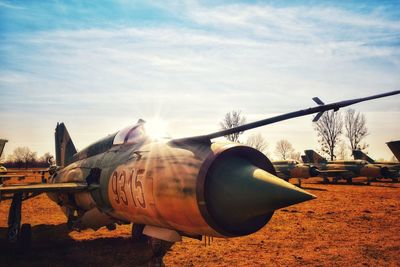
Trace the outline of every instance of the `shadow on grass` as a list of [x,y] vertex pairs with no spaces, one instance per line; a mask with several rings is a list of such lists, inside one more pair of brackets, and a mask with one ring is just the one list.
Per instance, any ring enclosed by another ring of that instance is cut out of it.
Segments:
[[76,241],[70,237],[66,224],[58,225],[37,225],[32,227],[32,241],[30,251],[19,251],[6,242],[7,228],[0,226],[0,252],[1,266],[94,266],[145,266],[153,256],[151,248],[146,244],[133,242],[130,238],[124,237],[102,238]]
[[301,189],[303,189],[313,191],[313,190],[316,191],[329,191],[327,189],[321,188],[307,187],[303,187],[305,186],[301,187]]

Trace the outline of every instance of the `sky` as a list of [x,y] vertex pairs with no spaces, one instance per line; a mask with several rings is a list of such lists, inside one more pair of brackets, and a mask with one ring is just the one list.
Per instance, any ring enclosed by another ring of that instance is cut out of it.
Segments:
[[[9,155],[16,147],[27,146],[41,155],[47,152],[54,153],[54,129],[57,122],[64,122],[77,148],[82,149],[96,140],[136,122],[140,118],[147,120],[160,119],[164,121],[171,136],[180,137],[210,133],[220,129],[219,123],[227,112],[239,109],[249,122],[316,105],[311,98],[317,96],[327,103],[400,89],[400,1],[164,1],[0,1],[0,138],[9,139],[4,154]],[[365,115],[370,133],[365,140],[370,146],[367,150],[372,158],[391,159],[392,155],[385,142],[400,139],[400,95],[355,105],[353,108]],[[275,142],[286,138],[298,152],[310,148],[319,149],[317,137],[312,124],[312,115],[248,131],[241,138],[242,143],[250,134],[261,133],[268,143],[270,152],[274,152]]]

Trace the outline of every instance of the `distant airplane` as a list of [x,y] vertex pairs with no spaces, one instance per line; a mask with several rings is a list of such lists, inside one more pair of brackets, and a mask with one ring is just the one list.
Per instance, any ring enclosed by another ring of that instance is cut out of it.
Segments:
[[364,160],[341,160],[329,161],[323,157],[313,150],[305,150],[306,161],[317,167],[324,182],[329,182],[329,177],[333,177],[333,181],[335,184],[338,180],[343,179],[347,181],[348,183],[352,183],[352,179],[355,177],[368,177],[368,184],[370,183],[370,179],[378,178],[384,175],[388,171],[386,167],[379,167],[369,163]]
[[229,238],[248,235],[257,231],[269,222],[276,210],[315,198],[313,195],[277,177],[275,170],[269,159],[258,150],[238,143],[212,142],[212,139],[305,115],[318,113],[314,120],[318,119],[326,110],[334,110],[360,102],[392,95],[399,94],[400,90],[373,96],[326,104],[319,100],[318,106],[288,113],[209,134],[177,139],[158,139],[149,134],[147,124],[142,120],[94,143],[81,151],[77,151],[64,124],[57,124],[55,133],[56,155],[56,165],[49,168],[50,177],[47,182],[30,185],[0,185],[0,199],[12,199],[8,219],[8,241],[25,247],[30,239],[31,228],[29,224],[21,224],[21,209],[22,201],[46,192],[50,199],[57,203],[65,213],[68,227],[79,230],[90,228],[96,230],[103,226],[114,230],[117,224],[133,224],[132,235],[135,241],[151,245],[158,262],[162,261],[162,256],[166,253],[165,249],[185,236],[197,239],[208,236]]
[[400,162],[380,161],[376,161],[371,158],[360,150],[353,150],[353,157],[357,160],[364,160],[371,164],[378,167],[383,168],[382,170],[387,170],[387,171],[383,173],[382,177],[377,177],[380,178],[389,178],[393,180],[393,182],[398,182],[400,175]]
[[[5,145],[6,142],[8,142],[8,140],[2,139],[0,139],[0,158],[1,158]],[[0,173],[3,172],[7,171],[7,169],[3,166],[0,165]]]
[[301,179],[304,179],[317,176],[319,175],[319,171],[318,171],[317,167],[302,163],[296,160],[283,160],[281,161],[272,161],[272,163],[276,171],[278,177],[279,177],[285,180],[285,181],[289,181],[290,178],[297,178],[298,180],[298,186],[301,187]]

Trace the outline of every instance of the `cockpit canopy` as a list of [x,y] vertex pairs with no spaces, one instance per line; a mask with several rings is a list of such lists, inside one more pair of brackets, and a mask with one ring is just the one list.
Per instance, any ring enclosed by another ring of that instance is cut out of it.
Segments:
[[138,143],[145,141],[148,137],[146,133],[144,125],[145,121],[140,119],[136,124],[132,125],[129,126],[119,131],[116,135],[113,141],[113,145],[129,144],[133,144]]
[[136,124],[127,127],[92,144],[77,153],[73,157],[73,161],[75,161],[87,158],[105,152],[113,146],[115,145],[138,144],[158,140],[158,139],[147,132],[145,126],[145,121],[140,119]]

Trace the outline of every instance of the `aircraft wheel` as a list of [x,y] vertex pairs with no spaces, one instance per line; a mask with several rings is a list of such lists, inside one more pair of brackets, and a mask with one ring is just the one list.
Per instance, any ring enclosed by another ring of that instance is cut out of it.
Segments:
[[135,242],[141,242],[146,241],[146,236],[144,235],[143,234],[144,225],[140,224],[132,224],[132,240]]
[[154,255],[152,259],[149,263],[149,266],[156,266],[158,267],[165,266],[163,262],[163,258],[164,256],[173,244],[173,243],[165,241],[155,238],[148,237],[148,243],[153,251],[153,255]]
[[352,178],[348,178],[346,179],[347,183],[348,184],[352,184]]
[[18,239],[18,244],[19,248],[23,251],[28,249],[30,248],[32,235],[31,226],[30,224],[23,224],[21,227]]

